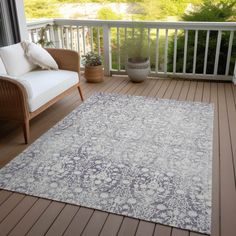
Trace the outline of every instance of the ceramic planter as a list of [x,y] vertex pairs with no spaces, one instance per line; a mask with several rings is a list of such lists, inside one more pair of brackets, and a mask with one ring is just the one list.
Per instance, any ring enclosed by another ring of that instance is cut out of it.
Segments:
[[150,71],[150,62],[148,58],[146,58],[142,60],[137,60],[130,58],[129,58],[126,65],[126,71],[128,75],[131,80],[131,81],[136,82],[141,82],[147,79],[148,75]]

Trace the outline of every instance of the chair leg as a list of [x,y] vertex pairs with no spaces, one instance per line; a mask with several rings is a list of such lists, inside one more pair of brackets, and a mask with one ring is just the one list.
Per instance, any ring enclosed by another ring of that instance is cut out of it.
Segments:
[[23,124],[23,130],[24,134],[25,144],[28,144],[29,140],[30,136],[29,138],[30,135],[29,130],[29,120],[25,120]]
[[82,92],[80,85],[78,85],[78,88],[80,96],[82,101],[84,101],[83,93]]

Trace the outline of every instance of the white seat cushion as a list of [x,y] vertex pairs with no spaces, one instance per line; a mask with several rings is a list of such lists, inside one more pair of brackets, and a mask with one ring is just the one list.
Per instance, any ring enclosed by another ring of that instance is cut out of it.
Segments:
[[4,64],[1,58],[0,59],[0,74],[4,74],[3,75],[7,74]]
[[0,48],[0,56],[5,66],[6,71],[8,75],[15,76],[20,76],[36,68],[36,65],[35,65],[28,60],[26,56],[23,48],[20,42],[19,44],[16,44]]
[[36,110],[60,94],[79,82],[78,73],[72,71],[60,70],[55,71],[53,70],[35,70],[21,76],[16,79],[26,88],[28,96],[28,101],[30,113]]

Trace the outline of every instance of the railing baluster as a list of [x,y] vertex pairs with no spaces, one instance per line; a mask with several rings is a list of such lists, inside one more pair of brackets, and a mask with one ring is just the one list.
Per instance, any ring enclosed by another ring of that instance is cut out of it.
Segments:
[[73,51],[73,28],[71,25],[70,30],[70,45],[71,43],[70,47]]
[[176,71],[176,67],[177,53],[177,41],[178,29],[175,29],[174,40],[174,48],[173,63],[173,72],[175,75]]
[[31,35],[31,39],[33,43],[35,43],[34,36],[34,32],[33,31],[35,30],[30,30],[31,34],[29,35]]
[[54,34],[54,30],[52,24],[49,29],[50,40],[53,44],[54,46],[56,42],[55,41]]
[[97,44],[98,50],[97,48],[98,52],[99,57],[101,55],[100,44],[100,29],[101,28],[97,27]]
[[[178,22],[142,22],[142,25],[136,25],[132,22],[126,21],[110,21],[107,23],[104,21],[94,20],[80,21],[56,19],[46,20],[38,22],[32,22],[28,23],[28,31],[30,40],[37,43],[39,39],[38,31],[49,24],[50,26],[45,33],[46,39],[52,41],[57,48],[77,49],[82,55],[89,51],[96,51],[100,55],[104,53],[104,69],[106,75],[110,75],[111,71],[118,74],[124,74],[123,67],[124,62],[127,58],[128,50],[122,50],[127,43],[128,38],[132,40],[138,36],[142,27],[147,37],[146,42],[148,46],[148,59],[155,61],[155,71],[150,72],[156,76],[191,78],[198,78],[232,80],[231,67],[235,35],[236,22],[224,22],[220,23],[212,22]],[[115,35],[117,42],[117,55],[114,54],[116,58],[117,65],[115,65],[116,70],[112,71],[112,53],[110,34],[112,28],[117,29],[117,35]],[[211,65],[213,55],[213,66],[209,67],[211,39],[212,31],[217,39],[215,51],[211,57]],[[180,39],[178,35],[180,31],[184,33],[183,40],[183,50],[182,55],[183,64],[180,65],[179,55]],[[173,36],[173,46],[172,55],[169,55],[169,38]],[[203,61],[200,65],[198,59],[200,46],[204,48],[202,57]],[[222,40],[228,35],[227,42],[229,46],[221,50]],[[173,72],[169,71],[168,64],[169,56],[173,59]],[[160,49],[160,44],[162,29],[165,34],[163,38],[164,47]],[[222,66],[220,54],[224,52],[226,59]],[[194,42],[190,41],[190,32],[193,33]],[[189,64],[190,60],[192,64],[192,71],[189,72]],[[225,66],[223,74],[218,72]],[[198,66],[202,67],[202,72],[197,70]],[[229,32],[229,34],[223,35],[223,32]],[[155,50],[155,55],[152,54],[152,49]],[[193,49],[193,55],[188,53]],[[163,65],[159,68],[160,60]],[[201,38],[204,31],[204,39]],[[153,33],[156,34],[156,40],[154,37]],[[179,71],[179,66],[182,67],[181,71]],[[94,33],[97,33],[96,37],[94,38]],[[155,39],[155,46],[152,44]],[[58,26],[54,29],[54,24]],[[209,75],[209,69],[212,69]],[[94,40],[97,42],[94,45]]]
[[232,48],[234,35],[234,31],[231,31],[230,34],[228,50],[227,57],[226,67],[225,74],[226,76],[229,75],[229,71],[230,63]]
[[165,38],[165,51],[164,66],[164,73],[166,74],[167,73],[168,59],[168,29],[166,29]]
[[83,54],[86,54],[86,40],[85,33],[85,29],[84,25],[82,29],[83,43]]
[[156,50],[155,54],[156,54],[155,66],[155,70],[156,74],[157,74],[159,70],[158,66],[159,67],[158,65],[159,61],[159,29],[156,29]]
[[118,71],[120,71],[120,62],[121,64],[120,57],[120,29],[121,28],[117,27],[117,55],[118,67]]
[[217,44],[215,58],[214,71],[214,75],[217,75],[218,69],[219,59],[220,49],[221,43],[222,31],[220,30],[218,31]]
[[59,32],[59,28],[54,26],[52,26],[53,30],[53,34],[55,45],[53,45],[57,48],[61,48],[60,36]]
[[110,27],[107,25],[103,25],[103,39],[104,55],[104,73],[106,76],[110,76],[111,64],[111,60],[112,60],[111,56],[110,41]]
[[193,66],[193,74],[197,73],[196,72],[196,67],[197,55],[198,41],[198,30],[196,30],[195,33],[195,38],[194,47],[194,51]]
[[81,27],[77,26],[77,49],[79,53],[80,54],[81,54],[80,43],[80,28]]
[[50,39],[48,36],[48,30],[45,31],[45,37],[47,43],[48,41],[49,43]]
[[188,39],[188,30],[185,30],[185,35],[184,50],[184,55],[183,70],[183,74],[187,73],[186,72],[186,67],[187,57],[187,53]]
[[35,43],[38,43],[39,37],[39,30],[41,29],[36,29],[35,39]]
[[61,43],[61,47],[64,48],[64,39],[63,26],[61,26],[60,29],[60,35]]
[[235,84],[236,84],[236,63],[235,61],[234,69],[232,82]]
[[150,61],[150,30],[152,29],[148,28],[148,57]]
[[211,31],[207,30],[206,41],[205,52],[204,61],[204,65],[203,74],[206,75],[207,68],[208,54],[209,42],[210,32]]
[[127,28],[125,26],[125,45],[127,42]]
[[89,28],[90,36],[90,43],[91,51],[93,52],[94,51],[93,48],[93,27],[91,27]]
[[66,30],[66,48],[69,49],[69,31],[67,26],[65,30]]
[[128,58],[126,57],[128,57],[126,48],[127,46],[127,28],[125,27],[124,39],[125,49],[125,59],[124,57],[125,61],[125,63]]

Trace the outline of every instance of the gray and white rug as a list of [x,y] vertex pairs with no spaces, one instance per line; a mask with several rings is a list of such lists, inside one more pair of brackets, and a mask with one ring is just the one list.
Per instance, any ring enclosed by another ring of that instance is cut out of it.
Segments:
[[213,122],[213,106],[209,104],[147,98],[114,94],[96,94],[90,98],[37,140],[22,153],[7,165],[0,170],[0,188],[79,205],[159,223],[204,233],[210,233],[211,223],[212,157]]

